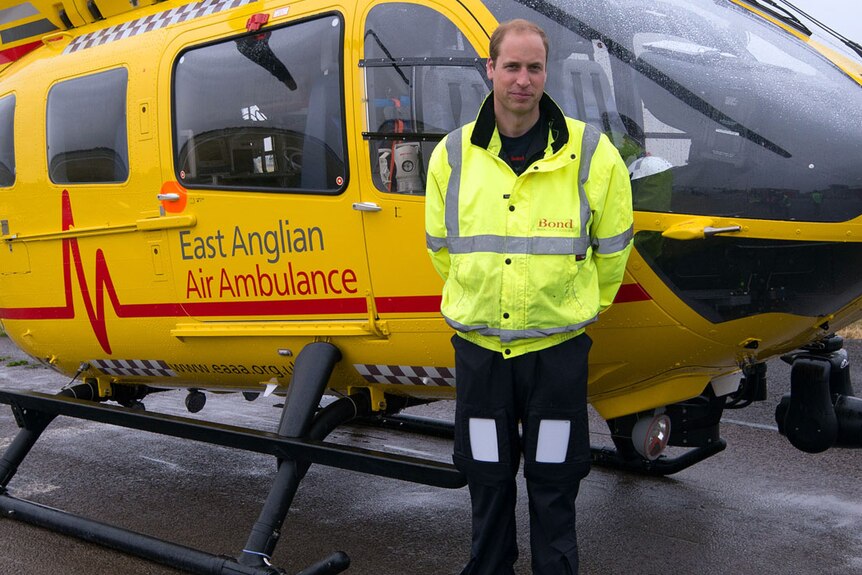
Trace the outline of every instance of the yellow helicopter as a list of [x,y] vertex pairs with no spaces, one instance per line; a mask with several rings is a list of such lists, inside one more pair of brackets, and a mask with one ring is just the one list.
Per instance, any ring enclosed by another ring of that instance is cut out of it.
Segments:
[[[547,91],[569,115],[596,126],[614,142],[631,170],[636,243],[616,303],[592,327],[589,400],[611,428],[615,449],[594,449],[594,461],[652,474],[670,474],[725,449],[718,430],[721,413],[766,398],[765,360],[780,354],[793,364],[792,391],[777,408],[778,426],[796,447],[810,452],[862,444],[862,401],[853,396],[846,353],[834,331],[862,317],[862,174],[862,47],[824,28],[808,29],[791,5],[770,0],[608,0],[603,2],[546,0],[300,0],[13,0],[0,3],[0,316],[4,330],[23,351],[76,381],[54,396],[0,390],[0,401],[11,404],[22,430],[0,460],[0,510],[65,531],[85,531],[101,543],[200,573],[274,573],[268,562],[289,503],[310,461],[452,488],[464,484],[452,466],[322,443],[329,430],[358,415],[383,424],[428,426],[397,413],[408,405],[455,397],[450,331],[439,313],[441,282],[424,253],[424,174],[432,148],[448,132],[472,119],[490,88],[484,72],[489,37],[498,22],[522,16],[540,24],[550,36]],[[111,528],[12,498],[5,488],[40,434],[55,415],[69,415],[273,454],[282,461],[274,488],[240,558],[228,561],[161,541],[133,539]],[[188,411],[201,411],[208,391],[288,395],[277,435],[155,415],[140,409],[147,393],[172,388],[188,389]],[[349,559],[337,554],[302,573],[340,573]],[[667,444],[692,448],[677,458],[660,455]],[[324,392],[344,398],[318,411]]]

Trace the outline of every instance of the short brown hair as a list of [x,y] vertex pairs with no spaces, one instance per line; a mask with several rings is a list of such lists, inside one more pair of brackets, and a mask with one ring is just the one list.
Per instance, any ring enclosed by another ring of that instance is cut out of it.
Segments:
[[500,46],[504,38],[509,32],[522,33],[534,33],[540,36],[544,45],[547,63],[549,48],[549,42],[546,34],[543,29],[536,24],[526,19],[515,19],[501,23],[494,31],[490,39],[489,48],[489,56],[491,61],[495,63],[499,55]]

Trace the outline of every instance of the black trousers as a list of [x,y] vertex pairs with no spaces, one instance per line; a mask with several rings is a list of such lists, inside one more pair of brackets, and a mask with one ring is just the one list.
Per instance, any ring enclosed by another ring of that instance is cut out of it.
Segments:
[[[471,558],[461,575],[511,575],[518,555],[515,520],[516,476],[522,452],[529,500],[532,567],[533,575],[575,575],[578,571],[578,551],[575,524],[575,504],[580,480],[589,473],[590,455],[586,396],[587,362],[591,341],[586,333],[556,346],[509,359],[473,344],[456,335],[453,339],[456,363],[456,407],[454,463],[467,477],[472,503],[472,537]],[[517,429],[520,422],[523,432],[522,438]]]

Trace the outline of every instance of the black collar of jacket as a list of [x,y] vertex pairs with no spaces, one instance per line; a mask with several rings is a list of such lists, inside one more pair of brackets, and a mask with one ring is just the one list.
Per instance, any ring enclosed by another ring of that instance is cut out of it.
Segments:
[[[555,153],[568,142],[569,135],[564,115],[562,111],[554,101],[545,92],[539,102],[540,113],[542,118],[547,118],[548,127],[552,135],[552,148]],[[487,149],[496,126],[493,91],[485,99],[479,112],[471,138],[473,144]],[[547,135],[548,131],[543,128],[543,134]]]

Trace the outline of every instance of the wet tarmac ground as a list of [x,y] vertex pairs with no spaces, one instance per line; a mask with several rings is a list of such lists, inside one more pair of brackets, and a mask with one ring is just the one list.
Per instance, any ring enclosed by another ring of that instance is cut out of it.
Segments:
[[[862,450],[834,450],[814,456],[797,451],[775,430],[774,407],[789,387],[789,367],[777,360],[769,363],[770,399],[741,411],[725,411],[721,432],[729,448],[700,464],[664,479],[596,468],[581,484],[578,524],[583,575],[757,575],[862,574]],[[238,555],[266,495],[276,465],[272,457],[60,417],[49,428],[9,485],[9,494],[217,554]],[[274,564],[292,574],[338,549],[346,552],[353,561],[347,573],[355,575],[424,575],[457,574],[467,557],[469,545],[469,499],[466,489],[447,490],[313,466],[302,483],[275,553]],[[179,571],[0,517],[0,575],[92,575],[96,574],[171,575]],[[372,449],[449,461],[450,442],[371,428],[344,427],[329,439]],[[277,426],[279,397],[247,402],[238,395],[210,396],[206,408],[194,417],[271,431]],[[0,388],[56,392],[66,379],[31,363],[5,338],[0,338]],[[186,416],[183,391],[152,395],[145,401],[148,410]],[[517,574],[530,574],[527,504],[524,495],[518,505],[520,557],[516,569]],[[9,444],[18,429],[9,406],[0,405],[0,449]],[[418,413],[451,420],[452,402],[440,402]],[[862,342],[850,341],[845,344],[855,365],[862,365]],[[593,423],[594,443],[607,443],[607,429],[598,418]],[[862,392],[862,376],[852,375],[855,389]]]

